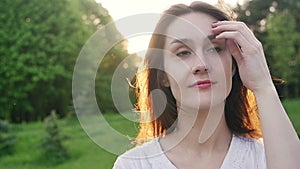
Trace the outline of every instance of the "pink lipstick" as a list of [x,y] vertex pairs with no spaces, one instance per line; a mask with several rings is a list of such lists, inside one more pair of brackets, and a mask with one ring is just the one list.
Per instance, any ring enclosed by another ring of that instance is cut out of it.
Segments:
[[198,81],[193,85],[197,88],[202,89],[206,89],[211,87],[213,83],[209,80],[204,80],[202,81]]

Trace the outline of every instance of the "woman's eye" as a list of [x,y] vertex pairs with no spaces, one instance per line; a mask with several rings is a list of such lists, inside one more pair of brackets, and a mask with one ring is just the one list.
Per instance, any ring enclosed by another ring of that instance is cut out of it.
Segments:
[[190,55],[192,53],[190,51],[184,50],[186,51],[182,51],[175,54],[179,57],[182,57]]
[[214,47],[209,49],[205,52],[210,53],[217,53],[221,51],[222,49],[219,47]]

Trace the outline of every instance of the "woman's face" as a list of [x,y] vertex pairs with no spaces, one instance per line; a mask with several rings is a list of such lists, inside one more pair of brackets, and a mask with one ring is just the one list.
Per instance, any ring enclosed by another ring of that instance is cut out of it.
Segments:
[[211,107],[218,105],[223,104],[231,89],[233,72],[232,59],[231,55],[227,49],[225,39],[219,40],[212,38],[211,24],[217,20],[213,17],[203,13],[192,13],[181,16],[169,25],[166,31],[167,37],[164,48],[164,69],[167,74],[167,79],[168,83],[164,83],[165,85],[170,86],[178,106],[182,109],[190,109],[190,108],[203,110],[207,110]]

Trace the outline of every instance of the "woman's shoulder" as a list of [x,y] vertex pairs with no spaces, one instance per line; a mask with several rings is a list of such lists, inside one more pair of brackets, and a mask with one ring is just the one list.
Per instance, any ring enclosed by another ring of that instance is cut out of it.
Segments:
[[244,136],[240,136],[234,135],[231,143],[230,148],[225,160],[224,169],[230,168],[230,169],[234,168],[257,169],[265,169],[266,167],[266,162],[264,146],[262,140],[263,139],[259,139],[249,138]]
[[166,158],[163,151],[161,147],[160,148],[159,138],[154,138],[154,139],[148,142],[129,150],[123,154],[118,157],[114,165],[114,169],[123,169],[132,168],[130,169],[139,168],[148,169],[153,168],[154,165],[157,168],[163,168],[165,167],[161,167],[166,163]]
[[149,157],[150,156],[154,154],[161,153],[162,153],[159,142],[159,138],[155,138],[150,141],[142,144],[143,145],[138,145],[135,147],[127,151],[119,157],[126,158],[139,158],[145,156]]
[[262,138],[258,139],[251,138],[243,136],[234,135],[233,138],[234,136],[236,146],[238,146],[238,147],[254,151],[264,151],[263,139]]

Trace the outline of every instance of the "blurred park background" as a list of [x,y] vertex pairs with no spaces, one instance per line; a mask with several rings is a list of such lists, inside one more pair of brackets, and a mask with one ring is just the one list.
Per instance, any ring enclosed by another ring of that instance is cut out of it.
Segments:
[[[75,63],[80,51],[88,39],[98,30],[107,24],[114,21],[108,10],[94,0],[0,0],[0,7],[0,125],[0,169],[38,168],[98,168],[102,169],[111,168],[117,156],[106,151],[90,140],[81,127],[75,114],[72,102],[72,77]],[[296,0],[252,0],[236,6],[234,9],[239,19],[248,25],[263,44],[270,69],[273,76],[284,80],[284,83],[276,85],[278,91],[284,105],[299,135],[300,132],[300,2]],[[97,73],[95,85],[96,97],[100,103],[99,108],[110,125],[118,131],[131,138],[135,136],[138,130],[138,124],[128,120],[119,114],[114,105],[111,94],[111,81],[114,71],[124,59],[130,55],[132,59],[128,60],[123,65],[123,69],[137,70],[137,63],[142,60],[137,54],[128,52],[126,38],[108,51],[100,65]],[[103,45],[109,42],[111,37],[104,37],[100,40]],[[116,27],[113,33],[115,37],[123,37]],[[131,100],[135,101],[133,88],[129,93]]]

